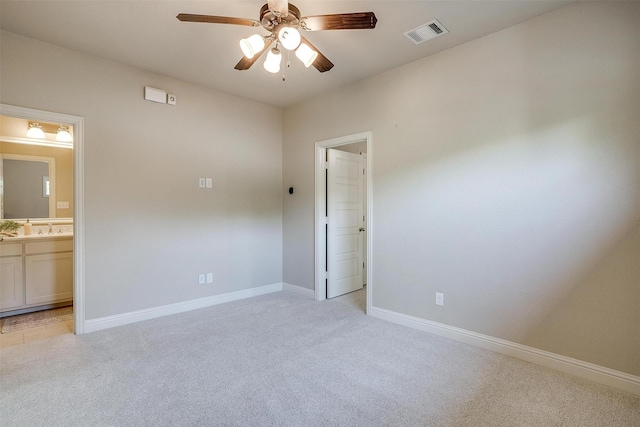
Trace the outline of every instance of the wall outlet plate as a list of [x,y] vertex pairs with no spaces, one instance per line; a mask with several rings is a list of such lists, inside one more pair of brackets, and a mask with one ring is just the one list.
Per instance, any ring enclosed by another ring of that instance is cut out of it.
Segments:
[[176,105],[176,96],[172,94],[167,94],[167,104],[172,105]]
[[205,188],[205,178],[199,178],[199,188]]
[[440,293],[436,292],[436,305],[443,306],[443,293]]
[[207,283],[213,283],[213,273],[207,273],[206,280]]
[[206,178],[206,188],[212,188],[212,178]]
[[201,274],[198,276],[198,280],[199,284],[204,284],[205,282],[205,274]]

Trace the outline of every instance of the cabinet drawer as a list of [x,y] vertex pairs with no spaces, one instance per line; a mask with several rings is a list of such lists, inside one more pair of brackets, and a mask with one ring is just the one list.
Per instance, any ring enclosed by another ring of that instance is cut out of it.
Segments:
[[51,241],[35,242],[31,242],[25,243],[25,254],[51,253],[60,252],[68,252],[73,251],[73,239],[67,240],[59,240]]
[[3,243],[1,244],[0,245],[0,256],[18,256],[22,255],[22,244],[20,243]]

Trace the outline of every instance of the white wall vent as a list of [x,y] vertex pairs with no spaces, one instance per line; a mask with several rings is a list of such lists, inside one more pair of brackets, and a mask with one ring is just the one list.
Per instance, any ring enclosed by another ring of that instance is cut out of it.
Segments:
[[438,20],[434,20],[404,33],[402,34],[410,40],[415,44],[419,44],[437,37],[448,33],[448,31]]

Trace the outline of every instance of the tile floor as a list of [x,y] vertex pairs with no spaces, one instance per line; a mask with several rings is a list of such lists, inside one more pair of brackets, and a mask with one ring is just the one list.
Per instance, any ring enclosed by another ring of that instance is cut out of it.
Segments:
[[[20,345],[39,340],[56,336],[73,333],[74,329],[73,320],[69,320],[48,325],[18,331],[4,334],[0,334],[0,348],[10,347]],[[0,319],[0,324],[4,320]]]

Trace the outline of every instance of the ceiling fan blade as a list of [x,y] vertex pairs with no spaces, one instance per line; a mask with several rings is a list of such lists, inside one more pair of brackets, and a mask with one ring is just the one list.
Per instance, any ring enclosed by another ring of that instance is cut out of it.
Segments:
[[229,17],[207,15],[189,14],[181,13],[177,15],[177,19],[184,22],[201,22],[205,23],[228,24],[234,25],[253,26],[260,26],[260,23],[258,21],[250,19]]
[[304,37],[301,37],[301,42],[304,42],[306,44],[318,53],[316,60],[312,64],[318,71],[322,73],[331,70],[335,65],[325,56],[310,42]]
[[310,31],[329,30],[354,29],[372,29],[376,27],[377,19],[374,12],[361,12],[359,13],[352,13],[325,15],[310,16],[301,18],[301,27],[306,30]]
[[274,39],[268,38],[265,42],[265,46],[260,52],[256,54],[250,59],[245,56],[238,62],[234,68],[237,70],[248,70],[258,59],[266,50],[268,50]]

